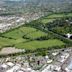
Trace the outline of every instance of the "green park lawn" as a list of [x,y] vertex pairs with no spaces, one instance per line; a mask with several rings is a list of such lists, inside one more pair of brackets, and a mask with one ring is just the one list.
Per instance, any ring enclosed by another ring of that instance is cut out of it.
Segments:
[[16,29],[7,33],[3,34],[4,37],[15,39],[20,39],[24,36],[26,37],[24,38],[34,39],[42,37],[47,35],[47,34],[41,31],[34,28],[28,27],[21,27],[23,28]]
[[32,33],[28,33],[30,34],[25,35],[26,38],[35,39],[45,36],[47,36],[47,34],[43,32],[38,30],[38,31]]
[[[0,36],[0,48],[7,46],[12,46],[13,45],[17,48],[22,48],[30,50],[35,50],[39,48],[47,48],[57,46],[61,46],[66,44],[61,41],[57,39],[51,39],[51,38],[47,40],[41,40],[43,41],[35,40],[35,39],[43,37],[48,36],[48,34],[42,31],[32,27],[25,27],[27,26],[23,27],[25,26],[21,27],[23,26],[20,27],[4,33]],[[72,17],[72,13],[68,13],[70,14],[53,14],[39,20],[44,24],[48,24],[46,23],[53,22],[55,19],[56,21],[56,17],[57,18],[70,17],[68,16]],[[60,30],[56,29],[60,32],[62,31]],[[59,29],[61,29],[60,27]]]
[[40,21],[44,24],[49,23],[54,21],[56,19],[50,19],[44,18],[46,19],[43,19]]
[[17,44],[17,43],[26,42],[28,40],[24,39],[19,39],[15,40],[6,38],[0,37],[0,48],[5,47],[11,46]]
[[35,28],[27,27],[20,27],[20,28],[13,30],[2,35],[8,38],[18,39],[23,37],[21,36],[23,36],[29,33],[35,32],[37,30]]
[[52,19],[59,18],[68,17],[72,17],[72,13],[65,14],[63,13],[61,14],[52,14],[46,17],[47,18]]
[[34,40],[36,41],[32,41],[24,43],[23,42],[16,45],[14,46],[18,48],[23,48],[29,50],[34,50],[40,48],[47,48],[57,46],[61,46],[65,44],[61,41],[56,39],[51,39],[53,40],[49,39],[51,40],[38,41]]
[[54,21],[58,18],[68,17],[72,17],[72,13],[65,14],[61,13],[63,14],[52,14],[41,19],[40,21],[44,24],[46,24]]
[[6,38],[0,37],[0,48],[6,46],[14,44],[15,40],[13,40]]

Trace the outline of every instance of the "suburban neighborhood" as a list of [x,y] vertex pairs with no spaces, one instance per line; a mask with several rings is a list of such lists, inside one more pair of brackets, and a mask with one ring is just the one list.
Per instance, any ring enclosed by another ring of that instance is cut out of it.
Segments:
[[72,0],[0,0],[0,72],[72,72]]

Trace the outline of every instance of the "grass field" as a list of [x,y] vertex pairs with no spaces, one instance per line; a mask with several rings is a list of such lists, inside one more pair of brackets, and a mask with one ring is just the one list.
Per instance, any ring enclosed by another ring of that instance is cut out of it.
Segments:
[[13,30],[7,33],[3,34],[3,36],[10,38],[16,39],[21,38],[23,38],[21,37],[29,33],[36,32],[36,29],[35,28],[27,27],[21,27],[21,28]]
[[68,17],[72,17],[72,13],[65,14],[63,13],[61,14],[52,14],[41,19],[40,21],[44,24],[46,24],[54,21],[59,18]]
[[[0,42],[0,47],[4,47],[4,46],[11,46],[14,45],[16,48],[24,48],[24,49],[28,49],[28,50],[36,50],[37,48],[48,48],[48,47],[53,47],[53,46],[61,46],[61,45],[64,45],[64,43],[61,41],[56,39],[49,39],[50,40],[36,41],[36,40],[31,41],[29,39],[36,39],[36,38],[39,38],[43,36],[47,36],[48,34],[41,31],[31,27],[20,27],[21,28],[16,29],[3,34],[3,37],[0,37],[0,40],[1,42]],[[25,36],[25,38],[22,37]],[[29,39],[27,39],[28,37]],[[26,39],[25,38],[26,38]]]
[[[47,35],[47,34],[41,31],[31,27],[20,27],[20,28],[10,31],[6,33],[2,34],[2,37],[0,37],[0,42],[1,40],[0,44],[0,48],[6,46],[11,46],[19,43],[23,43],[27,41],[29,41],[29,39],[34,39],[42,37]],[[22,37],[25,36],[24,38]],[[27,38],[28,38],[28,39],[27,40]]]
[[72,13],[67,13],[69,14],[62,13],[64,14],[53,14],[49,16],[45,17],[48,18],[50,19],[51,17],[52,19],[57,18],[69,17],[72,17]]
[[69,17],[72,17],[72,13],[70,13],[66,15]]
[[25,40],[27,39],[19,39],[15,40],[6,38],[0,37],[0,48],[7,46],[11,46],[18,43],[23,42],[27,41]]
[[34,28],[28,27],[21,27],[21,28],[13,30],[13,31],[3,34],[4,37],[15,39],[20,39],[24,36],[26,38],[30,39],[34,39],[42,37],[47,35],[47,34],[41,31]]
[[[47,34],[49,33],[46,33],[42,31],[35,28],[29,27],[25,27],[27,26],[23,27],[25,26],[21,27],[20,27],[16,29],[14,29],[8,32],[4,33],[0,36],[0,48],[4,47],[5,46],[12,46],[13,45],[17,48],[24,48],[30,50],[36,50],[38,48],[47,48],[56,46],[60,46],[65,45],[65,43],[57,39],[51,38],[53,39],[49,38],[50,39],[39,41],[41,40],[35,40],[38,38],[44,37],[49,35]],[[72,13],[68,13],[70,14],[53,14],[45,17],[39,20],[44,24],[48,24],[46,23],[53,22],[55,19],[56,21],[56,18],[71,17],[72,17]],[[59,31],[61,29],[60,27]],[[49,37],[53,37],[51,36],[49,36]]]
[[2,47],[14,44],[15,41],[10,39],[0,37],[0,47]]
[[41,31],[35,31],[37,32],[30,33],[24,36],[27,38],[34,39],[35,39],[45,36],[47,36],[47,34]]
[[46,48],[56,46],[60,46],[65,44],[61,41],[56,39],[51,39],[53,40],[49,40],[39,41],[31,41],[26,43],[22,43],[15,45],[15,47],[20,48],[24,48],[30,50],[34,50],[38,48]]
[[50,19],[44,18],[46,19],[43,19],[40,21],[44,24],[49,23],[54,21],[56,19]]

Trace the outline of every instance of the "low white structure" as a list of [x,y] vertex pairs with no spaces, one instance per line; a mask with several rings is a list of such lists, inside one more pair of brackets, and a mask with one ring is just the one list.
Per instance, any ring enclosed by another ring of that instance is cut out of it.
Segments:
[[54,60],[48,59],[47,63],[52,63],[53,61]]
[[67,35],[66,33],[67,38],[70,38],[72,35],[72,34],[68,33]]
[[72,72],[72,60],[66,68],[65,67],[66,72]]
[[[32,68],[28,66],[24,67],[21,66],[21,64],[15,63],[15,64],[11,62],[6,62],[8,63],[2,63],[4,64],[0,65],[0,67],[3,71],[4,72],[38,72],[32,69]],[[27,63],[26,64],[27,66]],[[1,72],[1,71],[0,70],[0,72]]]
[[5,72],[13,72],[19,69],[20,69],[21,66],[19,65],[15,65],[15,66]]
[[52,72],[53,66],[54,65],[49,65],[41,72]]
[[62,63],[69,57],[69,53],[63,53],[65,54],[61,55],[59,60],[58,61]]
[[72,72],[67,68],[65,68],[66,72]]
[[53,56],[55,56],[59,53],[57,52],[52,53]]
[[15,65],[11,62],[7,62],[6,64],[11,67],[13,67]]
[[51,64],[47,66],[42,72],[53,72],[54,70],[58,72],[59,70],[60,72],[61,67],[54,65]]
[[5,30],[9,30],[12,25],[13,24],[7,24],[4,23],[0,24],[0,31],[1,33],[7,31]]
[[1,65],[2,68],[7,69],[8,67],[5,63]]

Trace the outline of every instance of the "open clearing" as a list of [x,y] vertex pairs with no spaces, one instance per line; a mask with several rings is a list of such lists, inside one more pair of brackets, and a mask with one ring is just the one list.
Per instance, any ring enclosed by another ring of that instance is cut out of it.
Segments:
[[19,38],[23,38],[21,37],[29,33],[36,32],[36,29],[35,28],[27,27],[20,27],[20,28],[13,30],[2,35],[8,38],[18,39]]
[[54,21],[59,18],[70,17],[72,17],[72,13],[63,13],[61,14],[52,14],[43,18],[40,20],[43,24],[47,24]]
[[72,13],[65,13],[67,14],[63,13],[61,14],[53,14],[46,17],[46,18],[50,18],[48,19],[53,18],[51,19],[58,18],[68,17],[72,17]]
[[64,45],[65,44],[61,41],[56,39],[51,39],[53,40],[49,40],[39,41],[31,41],[26,43],[22,43],[15,45],[15,47],[20,48],[24,49],[23,48],[30,50],[34,50],[38,48],[47,48],[51,47]]
[[35,39],[45,36],[47,36],[47,34],[41,31],[35,31],[37,32],[30,33],[24,36],[27,38],[34,39]]
[[[5,47],[6,45],[6,47],[14,45],[12,46],[16,46],[14,47],[19,48],[31,50],[36,50],[38,48],[46,48],[56,46],[61,46],[65,44],[61,41],[56,39],[54,39],[50,40],[52,39],[40,41],[35,40],[34,39],[38,38],[42,37],[43,36],[47,36],[48,34],[34,28],[28,27],[20,27],[20,28],[13,30],[3,34],[1,38],[0,36],[0,42],[1,40],[0,45],[0,47]],[[30,39],[32,39],[34,40],[33,41],[30,41]],[[23,38],[23,36],[24,36],[24,37]]]
[[49,19],[45,18],[47,19],[42,19],[41,22],[45,24],[48,23],[52,22],[56,19]]
[[3,34],[3,36],[8,38],[11,39],[15,39],[16,41],[16,39],[20,40],[21,38],[21,40],[25,38],[28,39],[26,38],[30,39],[34,39],[42,37],[47,35],[47,34],[41,31],[34,28],[28,27],[22,27],[18,29],[16,29],[7,33]]

